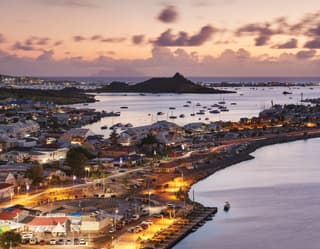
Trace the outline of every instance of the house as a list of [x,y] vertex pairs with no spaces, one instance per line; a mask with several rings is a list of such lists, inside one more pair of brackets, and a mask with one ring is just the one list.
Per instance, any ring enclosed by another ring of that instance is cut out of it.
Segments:
[[35,161],[41,164],[57,161],[64,160],[66,157],[68,150],[68,148],[38,148],[30,152],[30,159],[31,161]]
[[64,216],[60,217],[50,216],[37,216],[29,222],[26,225],[30,231],[39,233],[48,232],[52,233],[53,236],[57,236],[66,235],[67,231],[68,231],[69,221],[68,217]]
[[9,207],[4,209],[0,211],[0,221],[13,222],[19,223],[20,222],[24,219],[30,214],[30,210],[26,209],[22,206],[16,205],[18,206]]
[[145,137],[151,132],[156,136],[159,134],[159,139],[165,140],[164,141],[164,143],[168,143],[172,142],[171,138],[169,138],[175,134],[180,134],[182,130],[179,126],[171,122],[165,121],[159,121],[151,125],[142,126],[138,127],[131,128],[124,132],[120,134],[119,141],[122,145],[127,146],[132,145],[140,141]]
[[95,216],[83,216],[81,217],[80,230],[82,232],[98,232],[102,229],[113,223],[115,219],[118,220],[119,220],[123,217],[120,215],[114,214],[114,215],[105,213],[107,214],[102,214]]
[[58,141],[62,143],[72,144],[79,145],[83,145],[86,139],[90,136],[94,135],[89,129],[81,128],[74,128],[72,129],[71,129],[66,132],[61,136],[60,137]]
[[38,132],[40,129],[40,127],[38,123],[32,120],[28,120],[24,121],[20,121],[12,124],[0,124],[0,134],[5,134],[10,137],[22,138],[27,136],[31,134],[31,133]]

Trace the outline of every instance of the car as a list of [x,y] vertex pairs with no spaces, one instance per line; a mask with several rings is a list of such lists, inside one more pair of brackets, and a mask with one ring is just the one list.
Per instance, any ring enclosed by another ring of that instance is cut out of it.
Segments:
[[74,245],[78,245],[79,243],[79,239],[78,238],[74,238]]
[[86,245],[86,241],[84,239],[80,239],[79,244],[80,245]]
[[72,245],[72,241],[69,239],[67,239],[65,243],[67,245]]
[[141,212],[141,215],[144,216],[148,216],[150,214],[149,210],[145,209],[144,208]]
[[22,232],[21,234],[21,238],[24,239],[31,239],[33,237],[33,233],[31,232]]
[[141,223],[140,225],[143,229],[147,229],[149,226],[149,225],[145,223]]
[[119,173],[123,173],[127,171],[125,170],[121,169],[123,170],[119,170]]
[[116,232],[116,228],[112,227],[109,229],[109,233],[112,234]]
[[126,230],[130,233],[133,233],[135,229],[135,227],[131,227]]
[[64,239],[59,239],[57,242],[58,245],[64,245]]
[[39,243],[39,245],[46,245],[46,241],[44,240],[40,240]]
[[136,226],[134,229],[135,234],[136,233],[140,233],[139,232],[143,231],[143,228],[140,226]]
[[140,218],[141,217],[137,214],[133,214],[135,215],[132,215],[132,220],[135,221],[139,220]]
[[49,244],[52,245],[56,245],[57,243],[55,239],[50,239]]
[[37,238],[32,238],[29,240],[29,244],[32,245],[36,245],[38,242]]

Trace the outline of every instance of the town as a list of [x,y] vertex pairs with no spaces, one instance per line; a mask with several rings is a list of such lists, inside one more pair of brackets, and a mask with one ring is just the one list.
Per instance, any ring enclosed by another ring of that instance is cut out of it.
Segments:
[[0,208],[0,231],[9,237],[4,239],[15,245],[21,244],[21,248],[33,248],[40,245],[57,246],[75,245],[90,248],[169,248],[187,234],[211,219],[217,209],[205,207],[187,197],[192,184],[222,168],[243,160],[251,159],[250,153],[260,146],[320,136],[320,107],[316,100],[308,100],[298,105],[274,105],[269,109],[262,111],[258,117],[243,118],[236,122],[220,121],[207,123],[199,122],[180,126],[164,120],[153,124],[139,127],[128,126],[125,130],[120,130],[115,126],[109,138],[94,134],[83,126],[97,121],[113,114],[108,112],[98,112],[93,109],[62,106],[53,103],[28,100],[5,99],[0,102]]

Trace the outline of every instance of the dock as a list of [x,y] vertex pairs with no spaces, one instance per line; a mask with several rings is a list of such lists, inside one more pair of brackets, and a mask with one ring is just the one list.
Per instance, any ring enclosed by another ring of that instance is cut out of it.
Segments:
[[215,207],[209,207],[197,206],[191,211],[186,216],[179,219],[168,228],[160,232],[156,235],[149,241],[148,245],[144,245],[142,248],[170,249],[185,237],[189,234],[197,229],[203,225],[208,221],[212,220],[214,215],[217,213],[218,209]]

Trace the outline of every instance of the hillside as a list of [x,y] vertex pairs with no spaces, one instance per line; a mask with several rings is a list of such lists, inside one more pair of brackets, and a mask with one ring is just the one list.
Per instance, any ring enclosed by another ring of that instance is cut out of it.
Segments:
[[177,72],[173,77],[169,78],[152,78],[143,82],[133,85],[129,85],[125,83],[119,82],[113,82],[109,85],[102,88],[95,90],[98,92],[138,92],[143,93],[141,92],[148,93],[220,93],[233,93],[235,92],[209,88],[199,85],[198,85],[187,79]]

